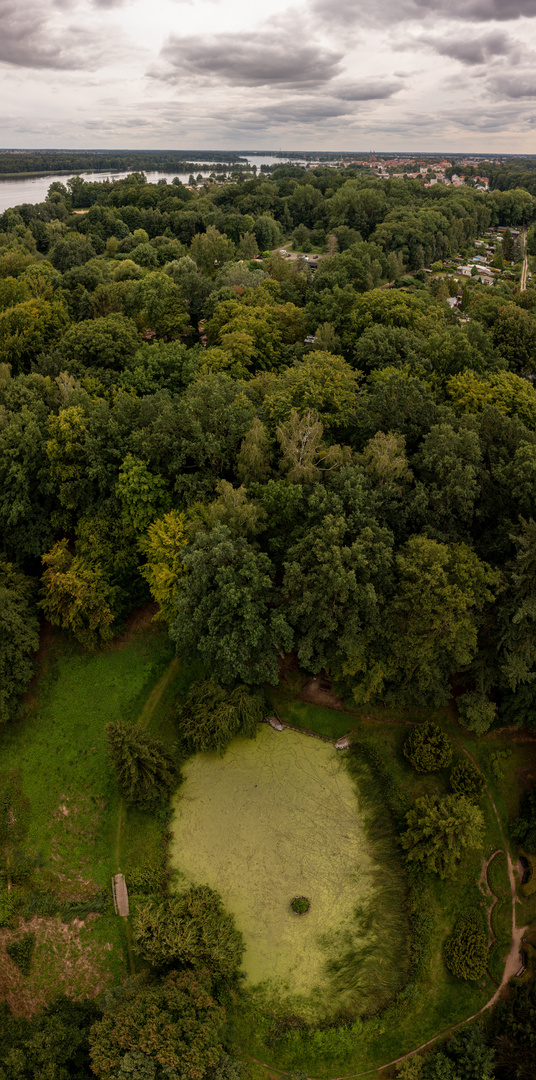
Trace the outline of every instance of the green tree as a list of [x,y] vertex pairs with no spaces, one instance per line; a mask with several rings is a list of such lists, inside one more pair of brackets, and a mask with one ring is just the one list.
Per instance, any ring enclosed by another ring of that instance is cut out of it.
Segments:
[[128,361],[132,359],[140,345],[140,339],[135,324],[128,318],[120,314],[112,314],[106,317],[84,320],[71,327],[61,340],[60,351],[68,370],[84,375],[87,368],[98,368],[118,370],[123,369]]
[[359,521],[359,514],[355,506],[354,518],[350,523],[341,515],[327,513],[319,524],[308,527],[304,536],[289,547],[284,565],[283,593],[286,598],[286,615],[294,630],[300,663],[309,671],[318,672],[325,666],[331,667],[338,653],[350,651],[365,633],[372,634],[380,621],[384,586],[389,577],[392,561],[392,538],[388,532],[379,528],[372,515],[365,521]]
[[0,723],[16,716],[21,695],[27,688],[34,671],[33,656],[39,645],[39,625],[33,600],[33,583],[17,567],[0,556]]
[[484,790],[485,786],[485,782],[484,778],[475,764],[469,760],[464,758],[453,766],[449,777],[451,788],[454,793],[464,795],[472,801],[477,802]]
[[162,511],[168,510],[169,504],[169,498],[165,483],[161,477],[151,473],[146,464],[128,453],[120,468],[117,486],[117,493],[122,504],[124,517],[131,529],[137,534],[144,533],[152,522],[162,515]]
[[2,1004],[0,1022],[2,1037],[0,1048],[0,1080],[89,1080],[91,1074],[89,1056],[89,1034],[91,1026],[100,1016],[100,1011],[93,1000],[76,1001],[63,997],[51,1003],[31,1019],[11,1015],[6,1005]]
[[341,357],[318,351],[309,354],[302,360],[296,361],[268,385],[268,390],[263,403],[263,412],[273,423],[281,424],[289,420],[293,410],[303,415],[310,412],[320,419],[325,429],[341,426],[348,420],[357,390],[359,376]]
[[487,936],[480,915],[471,913],[460,918],[457,922],[452,933],[446,940],[444,947],[444,957],[446,965],[455,976],[468,980],[479,980],[485,975],[487,960]]
[[452,759],[453,749],[451,741],[448,737],[437,725],[428,722],[419,725],[414,728],[404,743],[403,751],[404,755],[418,772],[427,772],[434,771],[448,766]]
[[292,409],[288,421],[277,427],[276,432],[281,448],[281,456],[280,467],[290,482],[304,484],[316,482],[325,474],[337,469],[350,460],[351,452],[348,447],[342,447],[337,444],[327,445],[322,441],[323,425],[309,409],[301,418],[296,409]]
[[232,684],[237,678],[249,685],[266,681],[276,683],[278,679],[277,656],[291,647],[292,635],[288,622],[277,606],[273,582],[275,571],[270,559],[241,537],[233,538],[227,526],[219,526],[206,533],[200,533],[189,547],[183,560],[187,573],[183,579],[177,596],[175,620],[171,623],[170,632],[179,653],[191,658],[200,657],[221,683]]
[[191,243],[190,252],[191,258],[195,263],[208,277],[215,277],[222,266],[233,259],[235,252],[235,245],[225,234],[221,234],[215,226],[209,225],[205,233],[199,233],[194,236]]
[[181,576],[184,572],[183,561],[184,549],[187,542],[184,515],[173,510],[152,523],[149,527],[146,536],[140,540],[139,546],[148,561],[141,567],[141,573],[148,583],[154,600],[159,604],[159,616],[169,621],[175,615],[175,601]]
[[476,734],[481,735],[488,731],[496,717],[496,706],[485,694],[472,690],[459,696],[456,703],[460,720],[464,727]]
[[115,1080],[126,1056],[134,1051],[145,1056],[154,1065],[153,1080],[164,1080],[172,1074],[179,1080],[203,1080],[220,1059],[222,1051],[221,1044],[225,1014],[224,1010],[213,1001],[208,973],[202,970],[171,972],[156,983],[138,985],[116,997],[109,1010],[91,1029],[90,1048],[92,1069],[99,1080]]
[[404,697],[427,704],[444,705],[450,696],[450,674],[469,664],[476,654],[479,617],[485,603],[493,600],[499,577],[498,573],[480,560],[470,548],[463,544],[444,545],[423,536],[413,536],[397,554],[398,578],[394,597],[388,608],[386,633],[389,664],[395,681]]
[[257,733],[257,725],[264,718],[265,704],[264,695],[260,692],[254,692],[245,686],[240,685],[230,690],[210,680],[193,683],[183,704],[178,707],[178,725],[179,733],[190,749],[196,752],[214,750],[223,753],[226,747],[233,738],[238,735],[255,738]]
[[106,729],[108,755],[119,787],[124,797],[128,802],[147,807],[155,806],[163,801],[177,782],[177,772],[173,757],[161,742],[152,738],[137,725],[117,722],[107,724]]
[[43,574],[40,605],[47,618],[52,624],[70,631],[82,645],[91,650],[96,649],[100,643],[111,640],[113,633],[112,591],[99,566],[79,556],[73,556],[68,547],[68,541],[63,539],[41,558],[45,569]]
[[494,1080],[495,1074],[495,1054],[493,1049],[487,1041],[486,1035],[480,1026],[474,1024],[457,1031],[447,1044],[446,1049],[449,1056],[454,1061],[459,1074],[465,1080]]
[[63,273],[74,267],[82,265],[94,257],[96,253],[91,243],[85,236],[72,232],[56,242],[48,253],[48,257],[54,268]]
[[237,459],[237,474],[243,484],[266,481],[270,471],[270,440],[265,426],[257,416],[253,421],[241,444]]
[[186,892],[173,895],[166,899],[151,897],[137,900],[132,924],[134,941],[137,951],[154,966],[181,964],[207,968],[215,978],[230,979],[239,969],[244,950],[242,935],[236,928],[233,916],[226,912],[220,896],[206,885],[192,887]]
[[534,631],[536,624],[536,522],[531,518],[527,521],[521,518],[518,529],[513,537],[516,554],[515,562],[508,566],[506,575],[508,588],[498,613],[501,670],[511,690],[516,691],[522,684],[533,682],[536,665],[536,637]]
[[11,365],[14,374],[29,370],[31,363],[42,352],[50,348],[65,332],[69,324],[69,318],[65,306],[58,300],[51,301],[37,298],[19,303],[0,312],[0,363],[7,363]]
[[441,878],[452,878],[466,849],[482,847],[484,823],[482,811],[464,796],[451,794],[442,796],[425,796],[416,800],[414,807],[406,815],[407,830],[402,834],[401,843],[406,852],[408,861],[420,864],[426,869],[438,873]]

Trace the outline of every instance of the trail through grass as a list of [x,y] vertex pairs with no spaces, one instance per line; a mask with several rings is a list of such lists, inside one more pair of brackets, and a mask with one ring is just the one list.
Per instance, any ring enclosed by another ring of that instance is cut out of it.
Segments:
[[[33,915],[37,939],[33,972],[20,987],[13,966],[0,947],[0,980],[3,995],[15,1011],[27,1012],[57,995],[60,988],[72,995],[95,992],[124,976],[124,936],[120,921],[113,914],[110,889],[120,799],[106,757],[105,726],[109,721],[128,720],[151,708],[154,684],[169,665],[172,650],[165,632],[143,627],[128,634],[122,642],[99,655],[87,656],[60,634],[51,634],[49,648],[41,656],[42,668],[32,686],[22,719],[0,729],[1,773],[14,773],[29,807],[28,828],[22,851],[36,868],[28,881],[15,887],[28,919]],[[73,935],[57,916],[43,918],[40,912],[68,902],[102,905],[104,896],[107,905],[102,915],[86,917],[77,948],[77,963],[72,962]],[[0,932],[4,946],[20,932],[18,927]]]

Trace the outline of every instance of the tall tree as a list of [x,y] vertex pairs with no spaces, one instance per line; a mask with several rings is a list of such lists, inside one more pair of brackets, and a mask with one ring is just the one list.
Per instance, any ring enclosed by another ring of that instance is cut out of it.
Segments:
[[177,782],[177,772],[174,759],[161,742],[152,738],[142,729],[136,725],[118,722],[107,724],[106,730],[108,755],[119,787],[125,799],[129,802],[144,806],[156,806],[163,801]]
[[278,655],[291,647],[292,633],[284,615],[278,607],[273,582],[275,571],[270,559],[241,537],[233,538],[227,526],[219,525],[207,533],[200,533],[184,555],[183,562],[187,572],[181,583],[176,602],[176,618],[171,624],[170,633],[177,646],[178,652],[190,658],[199,657],[223,684],[232,684],[237,678],[248,684],[278,681]]
[[92,1069],[99,1080],[114,1080],[118,1075],[128,1076],[126,1058],[138,1066],[152,1064],[151,1080],[165,1080],[166,1076],[173,1076],[180,1080],[203,1080],[222,1057],[221,1041],[226,1012],[212,999],[210,979],[207,972],[201,969],[196,971],[173,971],[157,982],[138,985],[117,995],[110,1008],[91,1030],[90,1047]]
[[0,557],[0,722],[12,719],[17,713],[20,696],[27,688],[34,670],[33,655],[39,646],[39,627],[33,596],[33,583],[13,564]]
[[407,830],[402,834],[401,843],[407,854],[407,861],[421,864],[424,868],[438,873],[441,878],[449,878],[453,876],[466,850],[481,847],[483,838],[484,822],[482,811],[463,795],[425,796],[416,800],[414,807],[406,815]]

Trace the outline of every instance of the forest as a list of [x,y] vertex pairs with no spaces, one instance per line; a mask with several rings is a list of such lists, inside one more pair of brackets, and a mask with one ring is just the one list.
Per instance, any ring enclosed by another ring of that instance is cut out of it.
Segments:
[[[107,756],[125,801],[160,816],[190,754],[209,749],[223,751],[237,733],[252,737],[285,672],[323,679],[349,712],[423,719],[398,755],[409,776],[450,768],[453,743],[441,729],[441,710],[455,709],[456,723],[476,748],[496,732],[536,730],[536,289],[519,289],[524,229],[528,254],[536,254],[536,192],[494,180],[491,193],[399,179],[379,180],[360,170],[287,166],[260,177],[188,188],[177,181],[148,184],[142,170],[119,181],[53,183],[45,203],[20,205],[0,216],[0,718],[8,729],[24,725],[24,695],[32,680],[43,619],[90,658],[108,654],[134,612],[153,601],[179,662],[195,673],[177,710],[180,751],[117,718],[106,725]],[[0,1039],[0,1077],[234,1080],[250,1074],[225,1023],[240,995],[241,935],[208,885],[177,894],[143,881],[133,923],[135,947],[148,966],[143,977],[110,990],[106,1000],[60,998],[23,1023],[4,1011]],[[529,1080],[536,1066],[533,978],[514,986],[482,1026],[465,1027],[425,1058],[409,1058],[396,1073],[405,1080]],[[424,789],[411,806],[389,802],[412,889],[428,873],[453,878],[465,847],[476,848],[484,827],[480,771],[455,761],[447,794]],[[449,966],[461,979],[482,977],[481,924],[468,915],[452,934]],[[529,783],[506,829],[528,864],[536,852],[536,790]],[[486,286],[474,275],[459,282],[455,267],[473,257],[478,240],[494,235],[504,269]],[[10,799],[22,799],[14,773],[4,773],[1,828],[5,881],[10,882]],[[447,816],[461,844],[443,851]],[[83,155],[68,155],[67,169],[88,168]],[[126,167],[111,157],[96,163],[95,168]],[[381,767],[372,755],[370,768],[381,783]]]

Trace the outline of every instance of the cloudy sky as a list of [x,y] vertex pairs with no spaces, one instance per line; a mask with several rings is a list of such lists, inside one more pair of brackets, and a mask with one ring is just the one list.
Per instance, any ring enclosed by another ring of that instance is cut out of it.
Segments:
[[462,150],[536,153],[536,0],[306,0],[290,3],[285,0],[133,0],[0,0],[0,69],[1,85],[0,146],[73,147],[403,150]]

